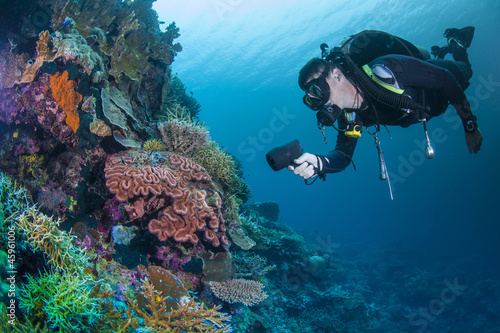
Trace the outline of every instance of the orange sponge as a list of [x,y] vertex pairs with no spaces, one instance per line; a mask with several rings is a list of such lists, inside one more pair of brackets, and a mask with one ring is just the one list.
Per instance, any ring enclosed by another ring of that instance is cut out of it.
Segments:
[[74,90],[76,84],[73,80],[68,80],[68,72],[64,71],[63,73],[56,73],[55,75],[51,75],[50,81],[50,85],[52,92],[52,96],[61,107],[66,115],[66,124],[72,128],[75,134],[79,126],[79,116],[77,110],[77,106],[82,100],[82,95]]

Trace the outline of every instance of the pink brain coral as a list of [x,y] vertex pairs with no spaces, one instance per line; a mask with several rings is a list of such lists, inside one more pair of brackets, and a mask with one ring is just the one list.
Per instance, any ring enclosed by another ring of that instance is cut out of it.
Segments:
[[172,238],[177,242],[190,242],[197,245],[201,238],[216,247],[228,243],[225,233],[226,229],[221,212],[221,200],[211,179],[205,169],[188,158],[171,153],[155,152],[127,151],[110,156],[106,163],[105,171],[106,185],[120,202],[128,202],[133,206],[143,205],[144,211],[144,218],[150,218],[148,229],[162,241]]

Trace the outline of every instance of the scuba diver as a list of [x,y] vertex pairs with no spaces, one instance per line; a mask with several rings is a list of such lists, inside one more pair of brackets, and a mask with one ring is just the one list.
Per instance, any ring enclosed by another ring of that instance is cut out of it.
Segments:
[[[339,47],[329,50],[326,44],[321,44],[322,58],[311,59],[300,71],[298,82],[300,87],[306,93],[302,100],[306,106],[317,112],[318,126],[324,134],[324,126],[333,126],[338,132],[335,149],[324,156],[305,152],[288,165],[289,170],[307,180],[314,176],[324,179],[326,173],[333,173],[342,171],[351,163],[356,144],[364,125],[369,134],[374,135],[376,147],[379,151],[381,178],[388,175],[377,135],[381,125],[395,125],[406,127],[419,122],[423,123],[427,141],[426,156],[431,159],[434,154],[427,131],[426,122],[432,118],[443,114],[450,103],[455,108],[463,124],[466,144],[470,154],[479,152],[482,141],[482,136],[464,91],[468,87],[472,72],[467,52],[474,35],[474,27],[467,27],[460,29],[452,28],[445,31],[444,36],[449,44],[444,47],[433,46],[431,50],[435,58],[431,60],[427,50],[420,48],[401,38],[379,31],[365,31],[351,37]],[[449,53],[455,61],[442,59]],[[373,134],[367,129],[374,125]]]

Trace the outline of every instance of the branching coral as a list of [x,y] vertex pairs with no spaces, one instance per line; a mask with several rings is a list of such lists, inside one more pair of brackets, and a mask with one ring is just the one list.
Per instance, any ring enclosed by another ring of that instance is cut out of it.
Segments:
[[146,151],[165,151],[167,150],[167,146],[161,141],[156,139],[152,139],[145,142],[143,148]]
[[234,162],[231,156],[214,141],[198,148],[189,155],[192,159],[204,167],[211,176],[214,179],[221,182],[227,188],[231,183],[233,179],[235,168]]
[[234,279],[222,282],[210,281],[208,283],[215,296],[229,303],[235,303],[239,302],[248,306],[252,306],[261,302],[268,297],[267,293],[263,291],[264,285],[257,281],[242,279]]
[[267,265],[267,259],[256,254],[247,253],[248,252],[237,253],[233,255],[235,265],[237,269],[236,277],[246,277],[248,278],[256,276],[262,277],[266,275],[270,271],[275,269],[276,265]]
[[125,295],[128,304],[126,312],[117,311],[110,302],[102,303],[106,311],[105,316],[112,320],[107,320],[100,328],[99,332],[130,332],[130,330],[139,330],[157,332],[190,332],[223,333],[230,332],[230,328],[228,324],[230,317],[226,314],[218,311],[221,307],[207,308],[204,304],[196,302],[192,299],[186,298],[174,309],[167,307],[168,295],[164,295],[161,291],[156,290],[154,286],[148,279],[144,279],[141,288],[140,294],[146,300],[143,306],[137,300],[133,300],[130,296]]
[[188,95],[186,92],[186,87],[182,82],[177,76],[173,76],[169,82],[170,85],[167,96],[168,96],[166,103],[167,109],[167,113],[171,113],[173,109],[181,108],[183,112],[188,115],[188,120],[192,120],[197,118],[201,108],[201,106],[192,95]]
[[210,141],[209,131],[202,125],[176,119],[172,119],[158,124],[158,129],[162,136],[163,141],[166,145],[168,151],[180,154],[186,154],[193,150],[206,144]]
[[225,234],[226,228],[220,211],[221,200],[210,177],[202,167],[189,159],[179,155],[162,152],[147,153],[139,151],[131,151],[117,154],[108,158],[105,169],[106,185],[120,202],[128,202],[135,206],[135,201],[142,200],[144,207],[145,216],[153,217],[149,222],[149,231],[157,235],[162,242],[172,237],[176,242],[190,242],[197,245],[200,236],[217,247],[221,244],[228,244]]
[[18,317],[15,315],[13,319],[8,316],[8,312],[4,303],[0,303],[0,332],[21,333],[51,333],[54,331],[49,328],[47,324],[43,325],[35,325],[29,321],[25,323],[20,322]]
[[20,290],[20,300],[19,307],[26,312],[28,319],[34,323],[47,323],[51,328],[60,332],[77,332],[85,329],[97,323],[101,315],[101,310],[99,300],[91,295],[94,288],[93,280],[85,279],[82,275],[78,276],[64,272],[54,271],[43,274],[38,277],[27,276],[27,281]]
[[59,270],[71,273],[81,274],[88,264],[90,259],[84,250],[72,243],[76,236],[71,235],[66,232],[59,229],[60,220],[56,220],[38,211],[36,207],[33,206],[28,208],[19,215],[15,217],[15,222],[20,231],[27,239],[28,244],[33,248],[44,252],[49,256],[49,263]]
[[[28,192],[25,188],[19,186],[16,181],[0,171],[0,227],[3,227],[3,225],[9,217],[12,217],[23,212],[30,206],[30,202],[31,198]],[[6,235],[3,232],[2,235]]]
[[74,88],[76,84],[74,81],[68,80],[68,72],[64,71],[63,73],[56,73],[55,75],[51,75],[50,80],[50,87],[52,91],[52,96],[61,107],[66,115],[66,124],[72,128],[75,134],[79,126],[80,119],[77,110],[78,105],[82,100],[82,95],[75,91]]

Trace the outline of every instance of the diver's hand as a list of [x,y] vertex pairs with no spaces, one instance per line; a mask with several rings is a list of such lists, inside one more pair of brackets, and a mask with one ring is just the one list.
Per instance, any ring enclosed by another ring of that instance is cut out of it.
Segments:
[[478,128],[477,127],[471,132],[465,132],[465,140],[470,154],[473,154],[471,153],[477,154],[480,149],[482,142],[482,135]]
[[295,166],[289,165],[287,170],[293,171],[294,174],[298,175],[306,180],[312,177],[320,172],[323,168],[323,163],[321,159],[316,155],[308,153],[305,153],[298,158],[294,160]]

